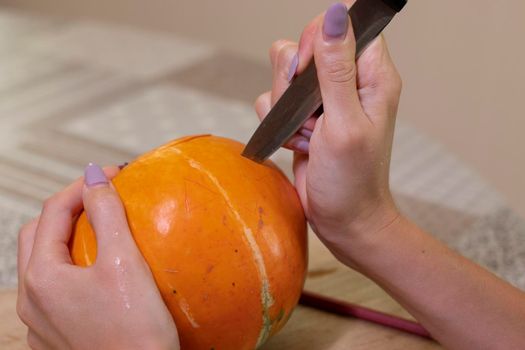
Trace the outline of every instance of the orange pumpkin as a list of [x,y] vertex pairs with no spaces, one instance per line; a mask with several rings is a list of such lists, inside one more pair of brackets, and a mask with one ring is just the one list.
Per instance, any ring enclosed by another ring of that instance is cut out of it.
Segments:
[[[242,157],[243,144],[224,138],[205,135],[178,139],[140,157],[125,168],[112,181],[123,200],[132,234],[151,270],[163,298],[175,320],[181,340],[182,349],[252,349],[259,346],[284,325],[298,301],[304,282],[307,264],[306,224],[302,208],[294,188],[280,170],[268,160],[263,166]],[[78,220],[71,244],[71,253],[74,263],[81,266],[90,266],[96,260],[96,239],[84,212]]]

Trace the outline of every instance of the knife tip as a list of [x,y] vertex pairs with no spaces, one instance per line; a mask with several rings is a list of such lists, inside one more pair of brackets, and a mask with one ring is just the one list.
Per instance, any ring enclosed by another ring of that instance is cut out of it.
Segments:
[[249,147],[246,147],[241,154],[241,156],[258,163],[263,163],[266,159],[265,157],[261,157],[259,154],[251,152],[248,148]]

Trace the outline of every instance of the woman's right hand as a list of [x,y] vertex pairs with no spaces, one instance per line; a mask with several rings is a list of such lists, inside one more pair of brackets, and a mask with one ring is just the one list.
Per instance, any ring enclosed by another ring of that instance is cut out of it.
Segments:
[[297,72],[301,73],[313,57],[315,59],[325,112],[318,118],[313,118],[308,121],[298,135],[294,136],[287,145],[295,151],[294,160],[295,183],[308,220],[318,235],[337,257],[345,263],[352,264],[352,258],[347,250],[351,240],[363,235],[373,235],[395,221],[399,216],[389,189],[389,167],[394,127],[401,89],[401,79],[393,63],[383,38],[379,37],[364,51],[357,61],[355,56],[356,44],[346,5],[339,3],[330,7],[325,15],[320,15],[309,24],[304,31],[299,46],[292,42],[281,40],[272,45],[270,55],[274,71],[272,90],[260,96],[255,105],[260,119],[264,117],[289,85],[290,78]]
[[341,261],[354,267],[377,283],[419,320],[442,345],[450,349],[519,349],[525,344],[525,294],[450,249],[399,214],[392,199],[388,184],[390,157],[395,119],[402,83],[389,55],[383,38],[378,38],[367,48],[355,63],[355,43],[345,6],[337,3],[329,9],[326,15],[316,18],[305,30],[298,49],[295,43],[281,41],[273,46],[271,53],[274,70],[274,82],[272,91],[261,96],[255,105],[260,117],[264,117],[289,84],[287,76],[295,74],[294,53],[299,52],[299,74],[305,67],[314,53],[324,106],[324,114],[307,122],[304,129],[289,142],[288,146],[296,151],[294,166],[296,186],[308,219],[319,237]]

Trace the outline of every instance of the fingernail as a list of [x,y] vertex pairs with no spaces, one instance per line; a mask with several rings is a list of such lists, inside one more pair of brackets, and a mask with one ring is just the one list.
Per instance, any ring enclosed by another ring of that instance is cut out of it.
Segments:
[[121,170],[126,167],[129,163],[127,162],[124,163],[118,166],[119,170]]
[[295,54],[293,58],[291,63],[289,72],[288,77],[288,81],[291,82],[295,75],[296,74],[299,62],[299,58],[298,54]]
[[349,23],[349,16],[345,4],[341,3],[335,3],[329,7],[325,15],[323,26],[323,32],[325,41],[342,40],[346,37],[347,32]]
[[307,138],[308,139],[310,139],[313,133],[312,131],[303,127],[303,128],[300,129],[299,134]]
[[309,150],[309,141],[308,141],[305,139],[300,139],[294,142],[293,143],[293,147],[297,152],[308,154]]
[[85,176],[84,177],[85,184],[89,187],[96,186],[94,185],[109,184],[108,180],[103,171],[99,166],[93,163],[89,163],[84,172]]

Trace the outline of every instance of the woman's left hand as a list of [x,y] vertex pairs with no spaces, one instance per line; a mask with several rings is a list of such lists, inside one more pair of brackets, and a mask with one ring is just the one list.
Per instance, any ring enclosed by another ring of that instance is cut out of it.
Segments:
[[[86,179],[81,178],[45,202],[41,215],[20,230],[18,258],[19,290],[17,309],[19,316],[28,327],[28,345],[34,349],[179,349],[178,336],[174,322],[158,291],[150,270],[135,243],[129,229],[124,209],[119,196],[108,179],[116,175],[118,169],[114,167],[103,170],[94,164],[86,167]],[[93,266],[86,268],[75,266],[72,262],[68,246],[74,223],[84,206],[96,235],[98,246],[97,260]]]

